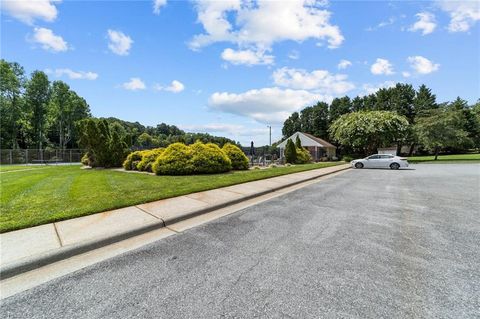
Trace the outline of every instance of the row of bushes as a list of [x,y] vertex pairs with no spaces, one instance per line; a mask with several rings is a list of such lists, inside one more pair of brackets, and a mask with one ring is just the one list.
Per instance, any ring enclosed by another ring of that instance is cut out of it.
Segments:
[[205,144],[199,141],[195,143],[188,146],[182,143],[174,143],[164,149],[162,148],[145,151],[136,151],[129,154],[122,166],[127,170],[134,170],[155,172],[158,175],[178,175],[201,174],[207,174],[227,172],[231,170],[244,170],[249,168],[249,161],[241,149],[234,145],[227,143],[221,148],[215,144],[209,143]]

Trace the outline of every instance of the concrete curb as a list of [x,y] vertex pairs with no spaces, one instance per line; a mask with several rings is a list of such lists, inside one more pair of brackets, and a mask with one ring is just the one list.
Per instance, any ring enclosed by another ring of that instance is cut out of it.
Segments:
[[[40,255],[24,258],[18,261],[5,265],[0,268],[0,279],[3,280],[68,258],[124,240],[182,221],[204,214],[232,205],[289,187],[352,168],[350,166],[340,165],[337,170],[322,173],[321,170],[318,175],[290,182],[269,189],[264,191],[226,202],[221,204],[213,205],[187,213],[171,219],[166,222],[162,220],[135,228],[128,231],[119,233],[78,244],[74,244],[62,247]],[[276,177],[288,176],[288,174]]]

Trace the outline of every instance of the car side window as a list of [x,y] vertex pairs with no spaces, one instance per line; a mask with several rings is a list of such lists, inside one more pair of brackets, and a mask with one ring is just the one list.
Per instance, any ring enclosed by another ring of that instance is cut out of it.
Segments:
[[369,159],[378,159],[381,157],[378,155],[373,155],[369,157],[367,158]]

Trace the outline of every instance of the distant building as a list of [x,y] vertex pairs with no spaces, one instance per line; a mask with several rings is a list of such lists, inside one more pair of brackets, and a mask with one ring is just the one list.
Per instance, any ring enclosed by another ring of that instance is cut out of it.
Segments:
[[291,136],[286,139],[281,143],[276,146],[280,151],[280,158],[284,158],[284,153],[287,141],[290,139],[295,143],[297,136],[299,136],[301,143],[304,148],[308,149],[314,161],[319,161],[323,159],[328,160],[336,158],[336,146],[335,146],[324,140],[307,133],[300,132],[296,132]]

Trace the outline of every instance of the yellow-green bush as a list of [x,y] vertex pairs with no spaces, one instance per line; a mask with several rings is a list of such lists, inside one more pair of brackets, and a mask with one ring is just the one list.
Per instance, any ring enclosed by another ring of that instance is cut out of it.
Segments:
[[137,170],[141,171],[145,171],[152,172],[152,166],[153,164],[159,156],[163,153],[165,149],[163,148],[157,148],[155,149],[149,150],[144,152],[141,160],[137,165]]
[[182,143],[173,143],[167,147],[161,155],[157,158],[152,166],[152,171],[158,175],[185,175],[192,174],[194,171],[193,167],[191,164],[192,153],[189,147]]
[[232,144],[228,143],[223,146],[222,150],[228,157],[231,161],[232,169],[237,170],[245,170],[249,168],[249,160],[248,158],[240,148]]
[[128,155],[126,159],[123,163],[123,165],[124,169],[129,170],[137,170],[137,165],[142,159],[143,153],[146,151],[134,151]]
[[306,149],[302,147],[298,148],[297,146],[296,151],[296,159],[295,163],[298,164],[304,164],[312,162],[312,157],[309,151]]
[[191,160],[191,164],[195,174],[201,174],[218,173],[230,171],[232,167],[232,163],[228,156],[215,144],[210,143],[206,144],[199,141],[189,146],[192,155]]

